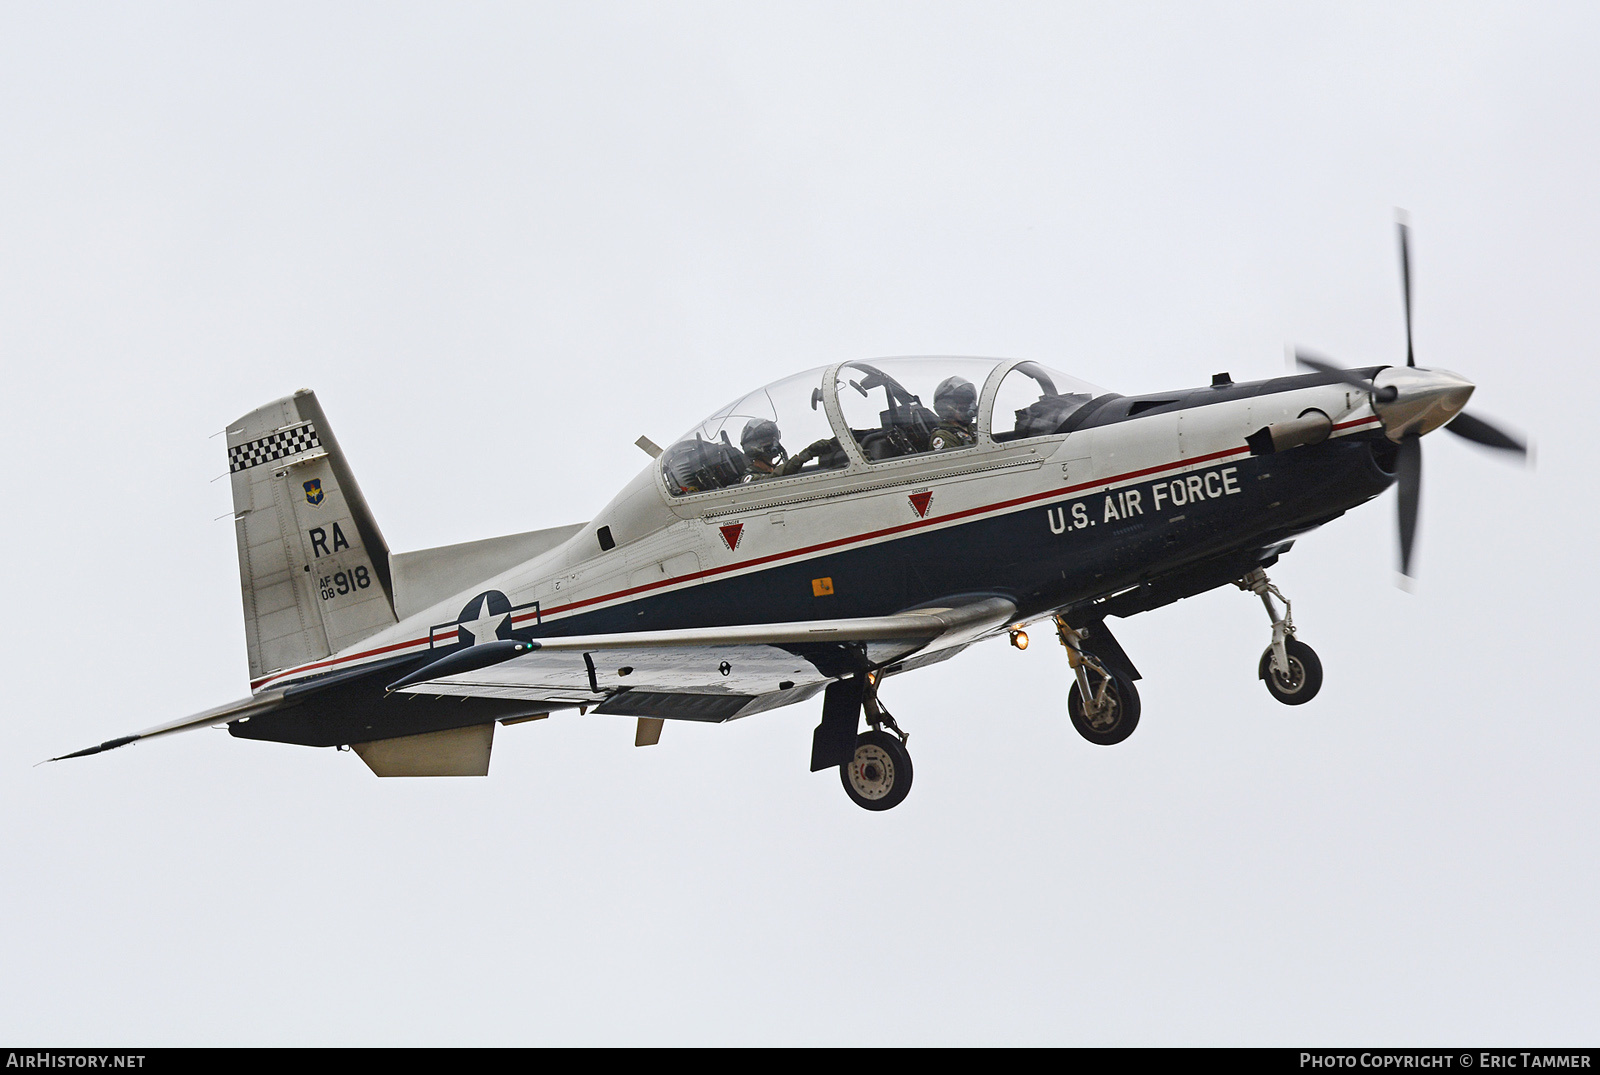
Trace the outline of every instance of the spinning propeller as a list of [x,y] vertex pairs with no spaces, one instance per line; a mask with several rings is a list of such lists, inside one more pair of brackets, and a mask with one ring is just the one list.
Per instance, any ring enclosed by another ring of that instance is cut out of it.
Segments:
[[1370,379],[1303,350],[1296,350],[1295,359],[1302,365],[1336,377],[1371,394],[1373,406],[1389,439],[1397,443],[1398,526],[1400,543],[1400,569],[1403,576],[1411,578],[1410,563],[1418,519],[1422,463],[1420,438],[1440,426],[1460,437],[1491,448],[1514,452],[1526,461],[1530,453],[1527,444],[1490,423],[1461,410],[1476,386],[1452,372],[1416,367],[1412,337],[1409,231],[1407,224],[1398,222],[1407,347],[1406,368],[1387,367]]

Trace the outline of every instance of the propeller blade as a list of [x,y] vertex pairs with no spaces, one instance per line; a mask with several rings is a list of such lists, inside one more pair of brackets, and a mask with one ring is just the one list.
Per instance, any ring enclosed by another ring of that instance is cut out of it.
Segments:
[[1525,443],[1508,434],[1492,424],[1463,411],[1444,428],[1460,437],[1487,447],[1515,452],[1525,459],[1528,457],[1528,448]]
[[1400,251],[1407,349],[1407,367],[1415,367],[1414,354],[1412,342],[1412,312],[1411,289],[1409,266],[1409,227],[1403,220],[1397,222]]
[[1298,363],[1316,371],[1335,376],[1347,383],[1369,391],[1373,388],[1371,382],[1351,371],[1343,369],[1327,360],[1297,348],[1293,354]]
[[1296,348],[1294,355],[1297,362],[1309,368],[1334,376],[1347,383],[1366,391],[1375,393],[1379,402],[1390,402],[1397,397],[1397,390],[1392,386],[1378,388],[1372,381],[1353,372],[1339,367],[1328,361]]
[[1400,544],[1400,569],[1402,575],[1411,578],[1410,563],[1418,521],[1422,463],[1420,435],[1407,435],[1400,443],[1397,464],[1398,508],[1398,524]]

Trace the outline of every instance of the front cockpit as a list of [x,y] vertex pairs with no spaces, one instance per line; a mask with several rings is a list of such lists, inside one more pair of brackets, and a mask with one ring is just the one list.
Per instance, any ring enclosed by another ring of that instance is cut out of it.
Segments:
[[850,362],[803,372],[754,391],[721,409],[672,444],[661,455],[660,470],[670,496],[681,497],[737,486],[874,466],[912,457],[973,451],[1014,441],[1061,434],[1073,413],[1103,392],[1094,386],[1031,361],[930,357]]
[[682,496],[744,483],[845,469],[851,461],[836,439],[824,401],[822,385],[826,369],[814,369],[765,386],[720,409],[666,449],[661,456],[661,470],[671,495]]

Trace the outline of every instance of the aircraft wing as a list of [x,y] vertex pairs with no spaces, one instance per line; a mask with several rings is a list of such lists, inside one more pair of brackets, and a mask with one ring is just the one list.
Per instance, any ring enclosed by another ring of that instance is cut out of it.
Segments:
[[390,685],[393,690],[411,693],[515,699],[562,705],[594,705],[598,712],[632,716],[721,721],[809,698],[833,680],[926,653],[954,651],[1005,627],[1017,613],[1014,603],[990,596],[947,607],[927,608],[889,616],[533,639],[515,656],[472,671],[454,671],[443,659],[435,676],[427,665]]
[[[1017,608],[1004,598],[988,597],[889,616],[546,638],[520,644],[519,656],[473,670],[430,677],[428,665],[389,685],[391,690],[418,694],[518,699],[560,706],[589,705],[604,714],[721,721],[804,700],[833,680],[912,657],[919,661],[940,659],[1009,624]],[[374,670],[357,668],[338,676],[263,693],[49,760],[83,757],[149,739],[269,713],[328,686],[333,679],[370,676]]]

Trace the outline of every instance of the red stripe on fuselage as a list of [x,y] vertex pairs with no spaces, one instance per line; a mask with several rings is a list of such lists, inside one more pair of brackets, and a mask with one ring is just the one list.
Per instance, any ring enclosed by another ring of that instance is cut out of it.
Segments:
[[[901,534],[918,529],[1041,501],[1065,497],[1098,486],[1108,486],[1157,473],[1205,463],[1250,452],[1248,446],[1230,449],[1128,472],[1110,477],[994,503],[946,515],[928,518],[747,560],[678,577],[654,582],[513,617],[514,625],[627,597],[670,586],[697,581],[786,559],[801,557],[853,544]],[[310,664],[252,682],[252,691],[272,681],[432,642],[431,632],[429,636]],[[1334,425],[1335,431],[1378,422],[1375,416]]]

